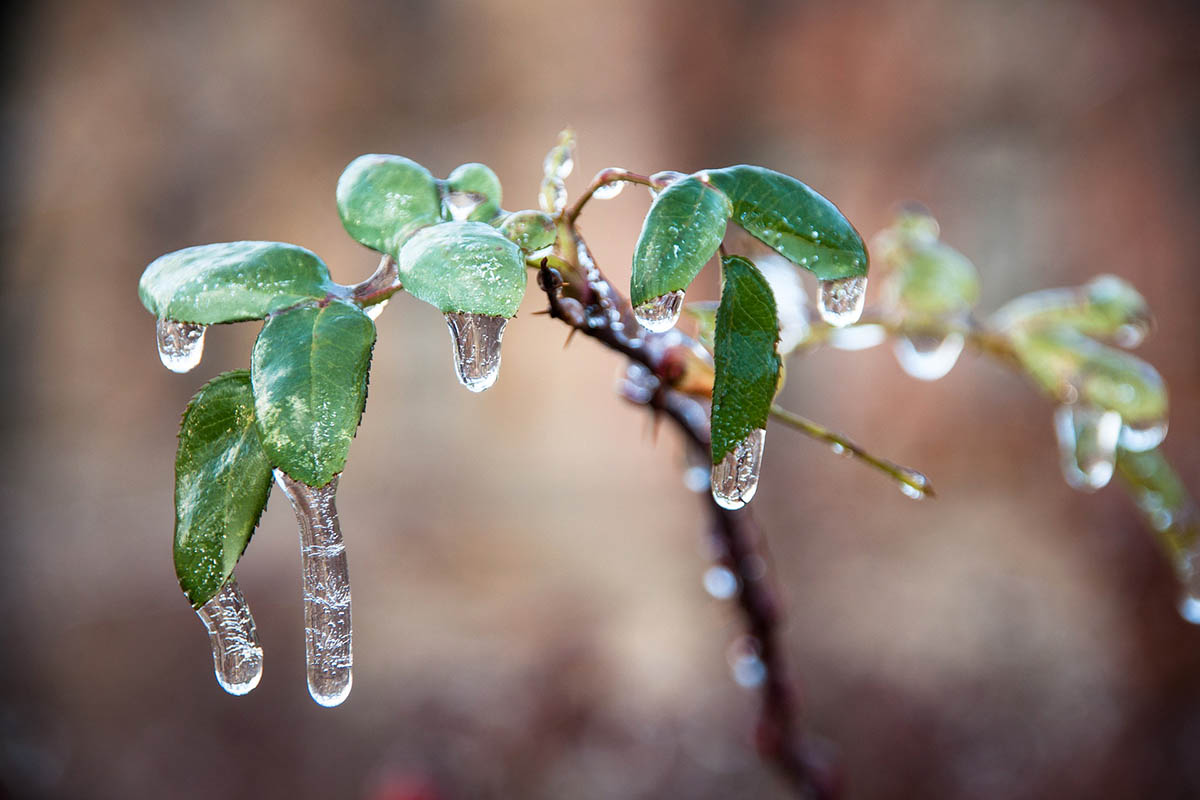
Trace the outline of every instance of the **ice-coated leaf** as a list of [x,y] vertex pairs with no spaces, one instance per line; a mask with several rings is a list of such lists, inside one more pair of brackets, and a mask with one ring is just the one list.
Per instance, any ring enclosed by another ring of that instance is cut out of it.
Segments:
[[498,177],[490,167],[480,163],[467,163],[455,168],[447,178],[447,188],[450,193],[464,193],[475,195],[477,203],[466,217],[467,220],[489,222],[499,214],[502,201],[502,188]]
[[358,157],[348,165],[339,178],[336,195],[338,210],[345,228],[353,238],[369,248],[395,256],[403,242],[417,230],[441,220],[441,200],[437,183],[429,171],[410,159],[393,155],[370,154]]
[[271,465],[262,446],[255,423],[255,412],[249,372],[243,370],[222,374],[201,388],[189,404],[182,418],[176,462],[174,562],[179,583],[190,603],[197,609],[213,597],[229,579],[250,538],[268,498],[272,480]]
[[789,260],[813,273],[819,280],[830,280],[867,275],[868,257],[862,238],[834,204],[795,178],[758,166],[739,165],[700,172],[727,196],[732,205],[733,221]]
[[1016,298],[995,312],[992,323],[997,327],[1010,332],[1055,326],[1067,326],[1087,335],[1129,347],[1138,345],[1153,326],[1153,319],[1146,301],[1128,281],[1113,275],[1099,275],[1081,287],[1047,289],[1034,292]]
[[765,428],[771,405],[779,384],[782,361],[777,351],[778,327],[775,299],[767,281],[750,261],[737,255],[722,259],[724,280],[720,305],[717,312],[714,340],[715,380],[712,403],[712,456],[714,465],[718,463],[754,431]]
[[526,253],[532,253],[550,246],[554,243],[557,231],[553,218],[547,213],[536,210],[521,210],[508,215],[499,226],[500,232]]
[[889,303],[906,319],[917,324],[924,320],[958,314],[968,311],[978,303],[980,291],[979,275],[972,262],[952,247],[936,241],[911,241],[894,249],[889,260],[891,269],[886,278],[884,291]]
[[313,305],[296,307],[268,319],[253,348],[251,375],[258,428],[271,463],[295,479],[315,488],[324,485],[343,468],[364,407],[371,351],[376,336],[374,324],[359,307],[337,300],[322,306]]
[[524,256],[518,246],[495,229],[483,223],[463,221],[442,223],[419,231],[401,249],[398,260],[399,277],[405,289],[417,298],[433,305],[443,312],[462,312],[510,318],[515,314],[524,294],[526,279]]
[[690,176],[669,185],[657,195],[647,214],[634,252],[631,281],[631,301],[636,308],[672,292],[685,290],[716,251],[723,238],[727,222],[733,210],[727,197],[696,176]]
[[322,260],[310,251],[294,245],[275,242],[242,241],[190,247],[161,256],[147,267],[139,282],[139,296],[144,306],[159,318],[189,323],[212,324],[258,319],[308,299],[322,299],[337,288]]

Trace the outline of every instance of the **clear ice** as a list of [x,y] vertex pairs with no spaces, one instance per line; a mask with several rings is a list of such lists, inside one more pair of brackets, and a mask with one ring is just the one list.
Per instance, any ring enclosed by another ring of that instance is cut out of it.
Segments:
[[199,324],[181,322],[160,318],[157,322],[157,346],[161,361],[170,370],[177,373],[185,373],[193,369],[200,363],[203,352],[204,338],[207,326]]
[[709,568],[703,575],[703,584],[707,593],[717,599],[728,599],[733,597],[738,591],[740,587],[739,579],[730,569],[722,565],[717,565]]
[[685,294],[683,290],[678,290],[661,296],[640,305],[634,309],[634,315],[641,326],[652,332],[660,333],[669,330],[674,327],[681,313]]
[[1055,429],[1059,445],[1061,467],[1067,483],[1075,489],[1088,492],[1095,491],[1107,485],[1113,475],[1117,446],[1122,424],[1120,415],[1114,411],[1105,411],[1088,405],[1062,405],[1056,409],[1054,419]]
[[390,299],[386,299],[377,303],[367,306],[363,310],[364,312],[370,319],[375,320],[378,318],[390,301]]
[[902,336],[895,341],[893,347],[894,353],[903,370],[912,377],[927,381],[937,380],[945,376],[955,365],[964,347],[964,338],[961,334],[953,332],[945,336]]
[[840,327],[852,324],[858,321],[863,311],[867,281],[866,275],[841,279],[820,281],[818,300],[818,310],[823,320],[830,325]]
[[665,188],[671,184],[688,176],[686,174],[672,170],[665,170],[654,173],[648,177],[652,185],[649,189],[651,196],[654,197]]
[[567,189],[561,178],[549,178],[543,183],[539,198],[539,204],[542,210],[553,215],[557,215],[565,209],[567,201]]
[[767,677],[767,669],[759,654],[759,645],[757,640],[749,636],[741,636],[731,644],[727,654],[727,658],[733,679],[739,686],[749,689],[755,688],[761,685]]
[[223,689],[233,695],[245,695],[259,684],[263,669],[263,650],[258,640],[254,619],[235,579],[232,575],[218,593],[196,611],[208,632],[212,651],[215,677]]
[[758,486],[765,436],[765,429],[756,429],[740,442],[717,464],[712,467],[711,478],[711,489],[714,500],[722,507],[731,510],[736,510],[750,502],[756,492]]
[[299,525],[301,549],[307,678],[310,695],[318,704],[328,707],[340,705],[350,693],[352,684],[352,660],[351,594],[345,550],[335,504],[338,475],[323,487],[313,488],[293,479],[277,468],[274,472],[276,481],[292,503]]
[[591,196],[596,199],[612,199],[619,195],[625,187],[626,182],[622,180],[616,180],[597,187]]
[[461,312],[451,312],[445,314],[453,345],[456,373],[461,384],[473,392],[481,392],[491,387],[497,379],[501,362],[501,344],[507,319],[501,316],[491,316]]
[[1126,423],[1121,428],[1118,443],[1122,449],[1133,452],[1142,452],[1150,450],[1158,446],[1166,437],[1168,424],[1165,420],[1146,424],[1134,425]]
[[466,221],[485,199],[481,195],[471,192],[448,192],[444,198],[443,202],[453,221]]

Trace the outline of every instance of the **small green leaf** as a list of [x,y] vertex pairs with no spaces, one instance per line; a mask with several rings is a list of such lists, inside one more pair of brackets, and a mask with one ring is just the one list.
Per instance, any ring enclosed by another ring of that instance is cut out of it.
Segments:
[[696,176],[690,176],[669,185],[658,194],[649,210],[636,246],[633,260],[631,282],[631,302],[637,307],[669,293],[686,289],[717,250],[723,238],[727,222],[733,210],[727,197]]
[[423,229],[411,238],[399,252],[398,267],[400,280],[407,292],[445,312],[463,312],[492,316],[513,317],[525,292],[526,270],[523,256],[519,247],[491,226],[477,222],[447,222]]
[[699,173],[728,196],[733,208],[733,221],[792,262],[810,271],[820,280],[832,280],[867,275],[868,257],[862,238],[834,204],[803,183],[789,176],[758,166],[739,165]]
[[723,258],[724,283],[720,305],[717,312],[714,342],[715,379],[712,404],[712,463],[717,464],[754,430],[765,428],[773,399],[779,385],[782,361],[777,351],[778,327],[775,300],[767,281],[749,260],[737,255]]
[[204,325],[258,319],[308,299],[322,299],[337,289],[324,263],[314,253],[295,245],[273,242],[244,241],[196,246],[163,255],[148,266],[139,281],[139,296],[144,306],[159,318]]
[[447,187],[450,192],[461,192],[477,195],[481,200],[466,218],[471,221],[489,222],[499,215],[502,201],[502,189],[499,179],[492,169],[482,163],[467,163],[455,168],[447,178]]
[[993,323],[996,327],[1011,332],[1056,326],[1068,326],[1086,335],[1127,346],[1137,346],[1152,327],[1153,320],[1146,301],[1128,281],[1113,275],[1100,275],[1080,287],[1049,289],[1033,292],[1014,299],[994,313]]
[[895,250],[890,259],[891,269],[886,278],[884,292],[889,302],[907,319],[914,321],[943,318],[969,311],[978,302],[980,290],[979,276],[973,263],[955,249],[939,241],[912,242]]
[[190,402],[182,419],[176,463],[174,562],[180,586],[193,606],[198,608],[214,596],[229,579],[258,522],[270,491],[272,478],[271,465],[261,445],[255,422],[254,403],[248,371],[223,373],[200,389]]
[[370,154],[358,157],[342,172],[337,185],[337,206],[345,229],[356,240],[372,249],[395,256],[403,242],[417,230],[441,220],[441,200],[437,183],[428,170],[409,159],[393,155]]
[[549,214],[536,210],[522,210],[508,215],[499,226],[499,231],[527,254],[541,250],[553,244],[557,234],[555,222]]
[[251,374],[257,420],[263,446],[274,465],[308,486],[321,487],[342,470],[365,404],[370,357],[375,337],[375,325],[358,307],[337,299],[323,306],[301,306],[271,317],[263,327],[253,349]]

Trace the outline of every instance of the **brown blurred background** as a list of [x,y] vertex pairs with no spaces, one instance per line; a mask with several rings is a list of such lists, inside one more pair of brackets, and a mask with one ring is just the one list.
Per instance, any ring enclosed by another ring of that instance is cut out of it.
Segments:
[[[986,310],[1019,293],[1111,271],[1135,281],[1158,314],[1159,332],[1141,348],[1174,390],[1168,452],[1193,490],[1199,488],[1200,310],[1200,18],[1193,2],[694,2],[192,2],[47,2],[7,12],[4,49],[2,270],[3,634],[0,638],[0,793],[19,798],[782,798],[782,786],[755,760],[750,739],[755,698],[729,680],[725,649],[739,627],[731,607],[704,594],[703,509],[681,483],[680,440],[668,429],[652,443],[643,413],[612,395],[619,360],[582,338],[564,352],[562,326],[538,316],[535,292],[509,330],[499,384],[477,397],[455,384],[445,328],[434,309],[402,297],[381,316],[369,407],[339,493],[354,585],[356,687],[344,707],[321,710],[305,692],[296,536],[290,510],[277,493],[238,572],[267,653],[264,681],[249,697],[227,697],[214,682],[205,633],[177,589],[171,564],[172,474],[177,418],[191,392],[215,373],[247,365],[255,324],[211,329],[203,365],[185,377],[160,367],[135,281],[153,257],[191,244],[247,238],[293,241],[321,253],[343,283],[366,277],[376,260],[343,233],[331,199],[340,169],[360,152],[404,153],[444,176],[461,161],[484,160],[502,176],[509,209],[534,205],[542,155],[565,123],[581,138],[573,193],[598,169],[615,164],[643,172],[758,162],[799,176],[836,201],[866,235],[882,227],[897,201],[920,199],[940,217],[945,239],[973,257],[984,275]],[[910,380],[882,348],[861,353],[823,352],[792,362],[782,402],[932,476],[941,498],[913,504],[877,475],[781,428],[773,432],[757,509],[774,551],[789,615],[787,640],[813,729],[838,745],[853,798],[1179,798],[1200,796],[1200,631],[1176,617],[1173,575],[1120,490],[1078,495],[1059,478],[1049,405],[1012,373],[970,355],[935,385]],[[602,266],[622,283],[648,197],[632,188],[586,213],[583,227]]]

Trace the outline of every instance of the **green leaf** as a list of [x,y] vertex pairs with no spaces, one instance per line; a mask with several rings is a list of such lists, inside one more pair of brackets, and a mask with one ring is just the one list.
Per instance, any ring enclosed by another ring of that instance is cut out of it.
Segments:
[[696,176],[690,176],[669,185],[658,194],[649,210],[637,243],[633,260],[631,282],[631,302],[637,307],[669,293],[686,289],[717,250],[723,238],[727,222],[733,210],[727,197]]
[[979,276],[973,263],[955,249],[938,241],[926,242],[913,242],[896,250],[890,260],[892,268],[886,279],[884,293],[908,320],[936,319],[969,311],[978,302],[980,291]]
[[834,204],[803,183],[789,176],[758,166],[739,165],[699,173],[728,196],[733,208],[733,221],[792,262],[809,270],[821,281],[867,275],[868,257],[862,238]]
[[176,464],[174,562],[180,586],[193,606],[198,608],[214,596],[229,579],[258,522],[270,491],[273,472],[255,425],[254,401],[248,371],[223,373],[200,389],[190,402],[182,418]]
[[553,218],[547,213],[536,210],[523,210],[508,215],[499,226],[499,231],[527,254],[541,250],[553,244],[557,234],[557,229]]
[[395,256],[403,242],[420,228],[438,222],[441,217],[441,198],[436,181],[427,169],[409,159],[393,155],[370,154],[358,157],[342,172],[337,185],[337,205],[344,227],[353,238],[371,249]]
[[313,488],[323,486],[344,468],[349,448],[364,409],[371,352],[375,337],[375,326],[359,308],[343,301],[334,301],[322,306],[300,306],[269,318],[260,333],[253,350],[251,375],[258,426],[262,443],[273,465]]
[[163,255],[148,266],[139,281],[139,296],[144,306],[159,318],[199,324],[212,324],[258,319],[308,299],[322,299],[337,290],[324,263],[312,252],[294,245],[275,242],[243,241],[195,246]]
[[526,270],[523,255],[519,247],[495,229],[483,223],[465,221],[442,223],[419,231],[401,249],[398,260],[399,277],[406,291],[444,312],[464,312],[492,316],[513,317],[525,292]]
[[994,313],[993,324],[997,327],[1011,332],[1056,326],[1067,326],[1089,336],[1115,342],[1123,346],[1137,346],[1153,326],[1153,320],[1146,301],[1128,281],[1113,275],[1099,275],[1081,287],[1049,289],[1033,292],[1014,299]]
[[722,259],[724,279],[721,301],[717,313],[714,341],[715,380],[712,404],[712,456],[714,465],[718,463],[755,429],[765,428],[771,405],[779,384],[782,361],[777,351],[778,327],[775,301],[769,284],[753,264],[743,257],[734,255]]
[[502,189],[499,179],[492,169],[482,163],[467,163],[455,168],[447,178],[447,187],[450,192],[462,192],[477,195],[481,200],[466,218],[471,221],[489,222],[499,214],[502,200]]

